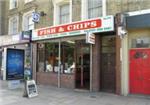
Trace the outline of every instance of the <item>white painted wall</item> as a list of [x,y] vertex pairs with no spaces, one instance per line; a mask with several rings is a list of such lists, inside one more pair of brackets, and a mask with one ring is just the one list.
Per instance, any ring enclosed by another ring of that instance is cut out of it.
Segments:
[[128,95],[128,77],[129,79],[128,74],[129,74],[128,71],[128,60],[129,62],[128,57],[128,35],[127,35],[122,39],[121,46],[122,49],[121,54],[122,59],[121,70],[121,91],[122,95],[126,95],[124,96]]

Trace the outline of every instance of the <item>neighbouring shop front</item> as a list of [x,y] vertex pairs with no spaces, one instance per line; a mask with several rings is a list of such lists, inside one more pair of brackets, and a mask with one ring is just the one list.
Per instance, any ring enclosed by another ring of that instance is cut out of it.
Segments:
[[[33,44],[35,49],[33,49],[34,53],[33,57],[34,61],[34,72],[33,76],[36,80],[38,84],[52,85],[54,86],[70,88],[75,89],[81,89],[95,91],[99,91],[116,92],[116,76],[115,78],[116,72],[115,68],[116,62],[116,38],[114,28],[114,16],[107,16],[105,17],[99,18],[83,21],[67,24],[39,29],[34,30],[32,34],[32,38]],[[89,38],[88,35],[92,35],[90,34],[95,35]]]
[[[9,35],[1,36],[0,39],[0,43],[1,51],[0,49],[1,62],[0,66],[1,74],[1,79],[6,80],[25,79],[24,78],[24,70],[27,69],[27,68],[31,70],[31,55],[30,36],[31,32],[23,32],[17,35]],[[21,61],[22,60],[24,61]]]
[[[125,78],[123,79],[122,80],[122,87],[124,87],[122,93],[126,95],[129,94],[140,94],[149,95],[150,93],[150,20],[149,22],[150,17],[150,13],[142,13],[145,11],[138,11],[134,12],[128,13],[130,15],[126,17],[128,34],[122,41],[122,45],[123,51],[122,51],[124,56],[127,56],[127,58],[124,58],[123,56],[123,67],[122,78]],[[134,14],[137,13],[136,15]]]

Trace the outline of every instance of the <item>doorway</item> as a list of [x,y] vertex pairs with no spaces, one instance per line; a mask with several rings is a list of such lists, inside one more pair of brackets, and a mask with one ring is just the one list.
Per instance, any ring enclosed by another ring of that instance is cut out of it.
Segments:
[[150,49],[131,49],[130,52],[130,83],[129,81],[130,85],[130,93],[133,94],[145,94],[149,95],[150,93]]
[[102,36],[101,39],[101,63],[100,78],[100,91],[108,92],[113,93],[115,92],[115,87],[116,83],[115,72],[116,53],[115,54],[116,49],[115,51],[116,47],[115,45],[116,39],[115,41],[115,36]]
[[76,54],[75,52],[76,56],[76,65],[75,80],[75,87],[78,89],[85,89],[89,90],[90,84],[90,46],[84,42],[86,41],[84,40],[79,40],[81,41],[76,41]]

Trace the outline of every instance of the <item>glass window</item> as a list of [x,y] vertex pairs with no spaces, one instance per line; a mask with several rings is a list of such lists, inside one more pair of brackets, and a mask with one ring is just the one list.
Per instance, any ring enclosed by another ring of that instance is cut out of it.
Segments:
[[[48,43],[43,43],[44,47],[40,48],[39,46],[38,50],[38,71],[41,72],[58,72],[59,68],[59,43],[57,42],[52,42]],[[74,49],[75,45],[74,41],[69,41],[65,42],[61,42],[61,48],[60,52],[61,54],[60,59],[61,63],[60,67],[61,73],[73,73],[74,71],[75,66],[74,55]]]
[[58,57],[59,51],[58,53],[59,48],[59,44],[57,43],[46,43],[45,46],[45,71],[48,72],[58,72],[59,68],[58,59],[59,61],[59,55]]
[[62,54],[61,53],[61,58],[62,66],[61,64],[62,69],[61,67],[62,73],[73,73],[74,71],[75,66],[74,53],[74,49],[75,45],[74,41],[69,41],[67,42],[63,42],[61,46],[62,46],[61,50]]
[[150,46],[150,38],[144,37],[140,38],[132,39],[132,46],[130,47],[135,48],[149,48]]
[[34,28],[34,22],[32,20],[32,12],[28,12],[30,13],[25,13],[23,16],[23,29],[24,31],[33,30]]
[[16,34],[17,32],[17,20],[16,17],[13,21],[12,19],[12,34]]
[[17,6],[17,0],[10,0],[10,9],[16,8]]
[[34,22],[32,20],[32,16],[28,16],[28,26],[27,30],[30,30],[34,29]]
[[69,4],[64,4],[66,5],[61,5],[60,8],[60,24],[68,23],[70,19],[69,18],[69,13],[70,15],[69,11],[70,9],[69,8]]
[[12,18],[10,18],[9,23],[10,27],[9,25],[9,34],[13,35],[16,34],[17,34],[18,30],[18,20],[16,16]]
[[33,1],[34,0],[25,0],[25,4],[26,3]]
[[88,16],[89,20],[90,18],[94,18],[102,16],[102,0],[88,0]]

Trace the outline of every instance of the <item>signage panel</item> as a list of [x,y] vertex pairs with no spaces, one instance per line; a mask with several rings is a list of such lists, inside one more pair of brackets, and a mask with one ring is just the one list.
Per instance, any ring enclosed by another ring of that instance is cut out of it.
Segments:
[[87,33],[86,36],[86,43],[93,44],[95,44],[95,35],[92,33]]
[[70,24],[66,24],[57,26],[48,27],[40,29],[33,30],[32,35],[32,40],[40,40],[45,39],[56,38],[68,36],[73,36],[77,35],[86,34],[88,32],[96,33],[99,32],[105,32],[114,31],[114,17],[112,16],[107,16],[105,17],[97,18],[84,21],[76,22]]
[[24,50],[16,49],[9,48],[7,49],[6,62],[6,79],[8,80],[12,80],[23,79],[24,77]]
[[31,34],[32,34],[32,30],[28,30],[30,31],[22,31],[21,36],[21,40],[30,40]]
[[36,84],[34,80],[27,80],[27,84],[26,87],[27,91],[27,95],[29,98],[34,97],[38,95],[37,88]]

